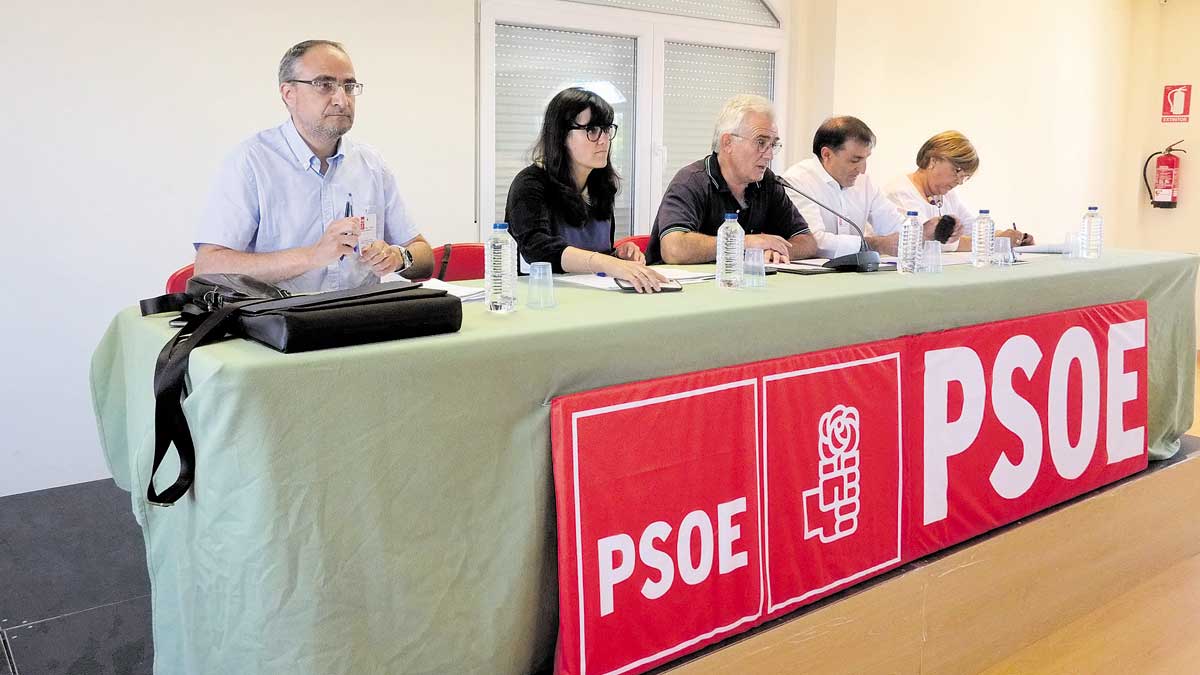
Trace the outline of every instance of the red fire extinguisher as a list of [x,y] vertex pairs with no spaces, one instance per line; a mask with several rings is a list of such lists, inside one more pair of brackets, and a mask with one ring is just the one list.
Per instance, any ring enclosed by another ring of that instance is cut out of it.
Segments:
[[[1175,208],[1178,204],[1179,177],[1180,158],[1173,153],[1186,153],[1186,150],[1175,148],[1182,140],[1168,146],[1164,151],[1154,153],[1148,157],[1143,168],[1143,177],[1153,208]],[[1152,189],[1146,173],[1150,163],[1155,157],[1159,157],[1155,163],[1155,181]]]

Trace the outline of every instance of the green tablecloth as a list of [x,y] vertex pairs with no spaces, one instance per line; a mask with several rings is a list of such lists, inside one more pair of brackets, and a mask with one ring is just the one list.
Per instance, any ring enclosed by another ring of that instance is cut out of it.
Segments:
[[681,293],[641,296],[560,286],[558,309],[490,316],[478,302],[465,305],[461,333],[288,356],[240,339],[202,348],[192,355],[186,412],[196,440],[198,469],[193,492],[171,508],[149,507],[143,499],[152,455],[152,371],[157,351],[173,333],[165,317],[140,318],[134,308],[117,315],[93,357],[91,383],[103,447],[117,483],[132,492],[132,508],[144,531],[151,585],[157,673],[519,673],[543,663],[552,655],[556,626],[556,571],[548,403],[555,396],[616,384],[923,332],[1140,297],[1149,301],[1149,442],[1153,458],[1169,457],[1192,422],[1195,348],[1194,300],[1197,258],[1178,254],[1114,251],[1098,262],[1071,262],[1052,255],[1008,270],[948,267],[942,276],[860,275],[772,276],[765,291],[728,292],[703,283]]

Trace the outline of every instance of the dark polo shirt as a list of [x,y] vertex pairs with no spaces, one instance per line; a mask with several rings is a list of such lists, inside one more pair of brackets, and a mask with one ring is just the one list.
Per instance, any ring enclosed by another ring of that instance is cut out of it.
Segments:
[[773,234],[788,239],[795,235],[809,232],[808,226],[768,167],[762,181],[748,185],[744,195],[747,205],[741,208],[721,174],[716,152],[707,157],[683,167],[671,181],[660,204],[646,253],[648,264],[661,263],[660,240],[662,236],[674,231],[693,232],[714,236],[724,221],[725,213],[738,212],[738,221],[747,234]]

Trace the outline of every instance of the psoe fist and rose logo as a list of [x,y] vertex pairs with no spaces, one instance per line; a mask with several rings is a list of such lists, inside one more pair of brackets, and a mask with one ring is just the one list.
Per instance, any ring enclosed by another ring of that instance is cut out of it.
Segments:
[[899,354],[890,352],[857,360],[783,372],[766,378],[766,526],[769,614],[786,610],[888,567],[899,560],[901,446],[899,412]]
[[853,534],[858,528],[858,518],[861,507],[860,494],[859,412],[857,408],[839,404],[822,415],[819,425],[817,449],[818,461],[818,486],[803,492],[805,539],[817,537],[824,543],[831,543]]

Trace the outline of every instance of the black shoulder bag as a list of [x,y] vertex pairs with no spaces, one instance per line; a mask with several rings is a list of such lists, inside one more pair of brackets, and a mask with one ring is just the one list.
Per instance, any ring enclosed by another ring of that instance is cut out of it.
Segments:
[[[142,315],[179,311],[182,327],[161,350],[156,363],[154,381],[155,407],[155,449],[146,500],[159,506],[171,506],[191,488],[195,473],[195,449],[181,404],[186,395],[185,380],[191,350],[231,335],[248,337],[277,350],[286,353],[453,332],[461,328],[461,301],[443,291],[421,288],[419,284],[404,281],[308,295],[291,295],[288,291],[246,275],[218,274],[192,277],[185,291],[140,301]],[[181,464],[176,482],[161,492],[154,488],[154,476],[173,442]]]

